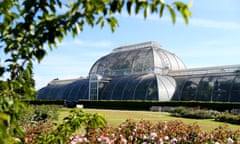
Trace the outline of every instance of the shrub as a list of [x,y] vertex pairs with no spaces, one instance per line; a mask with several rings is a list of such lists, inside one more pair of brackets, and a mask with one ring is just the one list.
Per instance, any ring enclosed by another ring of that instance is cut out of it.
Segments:
[[202,119],[211,119],[215,117],[216,113],[215,111],[202,110],[197,108],[188,108],[182,107],[178,107],[173,110],[171,111],[170,112],[172,116],[183,117],[187,118]]
[[219,113],[217,116],[216,114],[215,121],[226,122],[234,124],[240,124],[240,114],[236,115],[226,112],[222,113]]
[[26,111],[24,115],[21,116],[20,120],[20,124],[23,128],[24,126],[25,125],[31,123],[35,123],[42,120],[48,121],[46,120],[57,120],[58,118],[58,109],[62,107],[63,106],[53,105],[31,105],[29,106],[28,106]]
[[29,105],[31,106],[28,106],[25,114],[21,116],[20,120],[20,124],[21,128],[25,131],[25,143],[27,144],[37,143],[37,138],[38,138],[41,133],[42,135],[47,133],[50,131],[54,130],[54,129],[56,125],[53,121],[58,119],[58,110],[60,107],[61,106],[53,105],[34,105],[36,106]]

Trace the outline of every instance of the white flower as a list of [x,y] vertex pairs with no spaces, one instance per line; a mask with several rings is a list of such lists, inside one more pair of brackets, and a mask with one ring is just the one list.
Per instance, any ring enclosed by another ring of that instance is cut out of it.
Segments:
[[82,143],[84,141],[83,138],[78,138],[78,142]]
[[175,139],[174,137],[170,142],[170,144],[175,144],[177,141],[176,137]]
[[164,140],[169,140],[169,138],[170,137],[166,136],[165,135]]
[[145,134],[143,137],[143,139],[147,139],[148,138]]
[[164,144],[163,139],[161,138],[159,138],[158,144]]
[[99,141],[97,142],[101,142],[102,140],[102,138],[100,136],[97,140]]
[[234,143],[234,140],[231,138],[229,138],[227,139],[228,143]]

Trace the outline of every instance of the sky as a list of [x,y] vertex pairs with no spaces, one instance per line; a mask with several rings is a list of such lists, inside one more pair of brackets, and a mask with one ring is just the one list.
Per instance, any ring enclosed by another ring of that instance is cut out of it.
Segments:
[[[49,52],[40,64],[36,63],[34,65],[34,77],[36,84],[36,89],[39,89],[45,86],[52,80],[56,78],[63,79],[69,79],[89,76],[88,75],[89,70],[96,60],[112,51],[113,49],[121,46],[149,41],[155,41],[162,45],[163,48],[177,55],[185,64],[189,68],[193,68],[214,66],[231,65],[240,64],[240,8],[239,10],[240,0],[193,0],[193,4],[191,8],[192,15],[187,26],[184,22],[183,22],[182,16],[178,16],[175,24],[172,23],[166,8],[165,10],[165,14],[161,19],[156,15],[148,15],[148,19],[144,19],[141,15],[134,16],[136,15],[128,16],[125,11],[120,15],[115,16],[118,18],[119,25],[114,33],[112,33],[110,27],[106,25],[103,29],[97,26],[93,28],[88,26],[85,26],[82,32],[76,37],[72,38],[70,33],[53,51]],[[190,0],[184,0],[187,4]],[[170,1],[165,0],[166,4]]]

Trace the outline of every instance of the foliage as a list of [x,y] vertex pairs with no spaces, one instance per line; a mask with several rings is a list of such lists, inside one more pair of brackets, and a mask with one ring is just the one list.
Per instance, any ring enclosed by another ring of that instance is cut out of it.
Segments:
[[48,133],[43,133],[40,137],[39,135],[37,143],[49,143],[53,144],[66,143],[68,137],[70,136],[81,129],[82,128],[84,128],[87,134],[86,136],[87,136],[90,138],[94,136],[94,134],[93,132],[98,128],[104,127],[106,125],[106,121],[104,117],[100,114],[95,113],[95,114],[90,113],[86,113],[84,112],[80,109],[74,109],[76,110],[72,110],[70,115],[69,116],[64,118],[64,122],[56,127],[57,128],[52,131],[51,131]]
[[73,37],[80,33],[84,28],[84,26],[89,25],[93,27],[99,24],[102,29],[107,22],[113,32],[117,28],[118,22],[115,14],[121,13],[124,7],[129,15],[143,13],[145,19],[150,11],[150,13],[158,13],[161,18],[163,15],[164,9],[168,9],[172,18],[172,22],[175,23],[176,19],[176,12],[179,12],[183,17],[186,23],[188,23],[188,19],[191,14],[189,10],[189,6],[181,2],[174,2],[171,4],[164,3],[164,1],[158,0],[147,1],[137,0],[130,0],[126,1],[122,0],[80,0],[70,1],[52,0],[48,1],[36,0],[0,0],[0,49],[2,49],[5,54],[0,60],[0,78],[6,77],[5,78],[4,82],[0,82],[1,91],[0,92],[1,101],[0,105],[5,105],[1,108],[0,127],[1,131],[0,136],[0,140],[5,140],[0,142],[5,143],[9,138],[16,137],[17,120],[22,109],[22,104],[18,102],[20,98],[28,99],[32,99],[35,93],[34,89],[33,72],[32,72],[34,60],[39,62],[43,59],[47,52],[46,44],[51,51],[55,45],[56,46],[58,41],[61,42],[64,37],[70,33],[71,33]]
[[24,110],[24,105],[18,101],[17,101],[14,99],[7,97],[6,97],[0,93],[0,133],[0,142],[1,144],[8,143],[15,143],[25,136],[24,135],[23,131],[20,128],[18,122],[20,115]]
[[236,115],[226,112],[222,113],[220,113],[217,115],[216,116],[214,119],[217,121],[230,123],[235,124],[236,124],[240,125],[240,114],[234,114]]
[[24,127],[26,138],[25,136],[24,143],[29,144],[34,144],[38,142],[38,138],[40,134],[42,135],[46,135],[50,131],[54,131],[54,130],[56,126],[56,124],[49,120],[45,121],[41,120],[43,121],[38,121],[34,123],[27,123]]
[[26,125],[31,124],[38,123],[40,121],[51,121],[56,120],[58,119],[59,111],[58,111],[61,106],[55,105],[38,105],[34,106],[30,105],[31,106],[27,106],[27,110],[25,112],[20,118],[20,124],[22,128],[26,127]]
[[218,112],[214,111],[202,110],[198,108],[190,108],[182,107],[178,107],[173,110],[171,111],[170,112],[172,116],[183,117],[187,118],[202,119],[213,119]]
[[[152,13],[158,13],[161,18],[166,7],[169,11],[172,18],[172,22],[175,23],[176,19],[176,11],[178,11],[183,17],[186,23],[188,23],[188,19],[191,14],[189,10],[189,6],[181,2],[175,2],[171,4],[167,4],[162,1],[156,0],[151,1],[133,0],[123,1],[125,0],[91,0],[87,1],[83,0],[79,0],[70,2],[64,2],[59,0],[43,1],[38,1],[26,0],[22,1],[14,0],[1,0],[0,17],[1,17],[0,26],[0,35],[1,47],[9,58],[5,60],[6,66],[1,66],[1,71],[0,76],[6,72],[10,73],[11,80],[15,80],[19,78],[23,78],[22,74],[27,72],[27,78],[31,79],[33,59],[40,62],[47,53],[46,48],[44,48],[44,44],[48,44],[50,49],[57,45],[57,41],[61,42],[64,37],[69,33],[72,33],[72,36],[75,36],[81,32],[86,25],[94,26],[99,25],[102,29],[107,22],[113,32],[117,28],[118,24],[115,14],[121,13],[126,6],[126,10],[129,15],[134,14],[144,13],[144,18],[146,18],[149,12]],[[18,79],[22,85],[25,82],[24,79]]]
[[178,107],[171,111],[170,112],[172,116],[174,116],[187,118],[202,119],[214,119],[216,121],[225,122],[233,124],[240,124],[240,114],[232,114],[228,112],[220,112],[209,110],[203,110],[196,108],[195,108]]

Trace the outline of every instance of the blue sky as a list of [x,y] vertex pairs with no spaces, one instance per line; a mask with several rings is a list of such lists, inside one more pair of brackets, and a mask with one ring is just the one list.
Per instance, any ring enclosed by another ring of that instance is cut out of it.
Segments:
[[[92,65],[96,60],[112,51],[113,49],[123,45],[149,41],[155,41],[159,43],[167,50],[174,53],[180,58],[181,58],[188,68],[215,66],[240,64],[240,8],[239,10],[240,0],[193,0],[193,4],[191,8],[192,16],[189,21],[189,25],[184,24],[182,17],[178,16],[176,24],[173,25],[167,11],[165,11],[166,15],[162,18],[160,18],[156,15],[149,15],[147,19],[144,20],[143,16],[139,15],[135,16],[128,16],[125,12],[117,17],[119,21],[119,26],[113,34],[108,25],[101,29],[98,26],[94,28],[86,26],[83,31],[76,38],[66,37],[58,46],[58,47],[48,54],[40,64],[34,64],[34,77],[36,81],[36,88],[38,89],[44,86],[54,78],[64,79],[75,78],[82,76],[86,77]],[[189,0],[185,0],[184,2],[189,2]],[[164,0],[168,3],[170,1]]]

